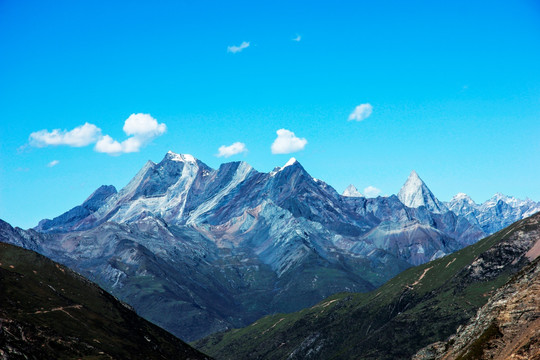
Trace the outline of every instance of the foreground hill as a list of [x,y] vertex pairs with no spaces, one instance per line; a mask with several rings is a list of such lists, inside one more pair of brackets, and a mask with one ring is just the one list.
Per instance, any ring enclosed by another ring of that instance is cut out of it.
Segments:
[[207,357],[164,330],[138,316],[134,311],[94,284],[68,269],[34,252],[0,242],[0,359],[65,359],[69,358],[104,359],[207,359]]
[[[435,343],[423,349],[415,355],[414,360],[454,360],[493,359],[497,360],[516,359],[540,359],[540,259],[536,259],[533,263],[520,272],[507,284],[498,290],[477,313],[466,326],[459,328],[457,333],[451,336],[448,341]],[[539,251],[540,247],[534,250]]]
[[213,335],[195,343],[196,347],[220,359],[407,359],[428,344],[445,339],[456,331],[457,327],[467,322],[488,299],[515,274],[537,257],[540,244],[540,214],[536,214],[453,254],[405,271],[378,289],[364,294],[341,293],[328,298],[313,307],[291,314],[278,314],[262,318],[248,327]]

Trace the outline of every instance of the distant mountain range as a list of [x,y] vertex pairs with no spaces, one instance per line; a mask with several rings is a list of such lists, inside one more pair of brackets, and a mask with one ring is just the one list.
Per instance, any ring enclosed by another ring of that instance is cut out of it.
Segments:
[[478,206],[460,194],[447,204],[438,200],[415,172],[411,174],[397,196],[365,198],[351,185],[342,196],[323,181],[314,178],[294,159],[268,173],[258,172],[245,162],[230,162],[213,169],[192,156],[168,152],[160,163],[148,162],[124,188],[118,191],[112,186],[101,186],[82,204],[51,220],[42,220],[36,228],[28,230],[15,229],[16,237],[0,229],[0,240],[34,250],[68,266],[86,276],[131,305],[143,316],[188,341],[195,340],[214,332],[246,325],[266,314],[295,311],[312,305],[328,296],[341,291],[363,292],[373,290],[404,270],[456,251],[539,209],[540,204],[502,196]]

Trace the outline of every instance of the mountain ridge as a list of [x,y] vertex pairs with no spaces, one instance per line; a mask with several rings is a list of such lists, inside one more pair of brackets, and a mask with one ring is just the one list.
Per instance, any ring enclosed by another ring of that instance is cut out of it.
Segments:
[[[344,291],[364,292],[374,289],[407,268],[439,258],[473,243],[487,234],[478,223],[440,207],[432,211],[427,206],[407,207],[395,196],[371,198],[343,196],[323,181],[312,177],[295,158],[268,173],[260,173],[245,162],[228,162],[214,170],[191,155],[169,153],[158,163],[148,161],[126,186],[118,191],[109,187],[96,210],[93,206],[80,216],[61,215],[53,220],[43,221],[33,230],[0,233],[0,239],[37,251],[76,270],[135,307],[140,314],[182,338],[191,341],[217,331],[243,326],[268,313],[294,311],[310,306],[332,294]],[[418,188],[435,204],[439,202],[423,182]],[[166,309],[175,314],[175,321],[164,315]]]

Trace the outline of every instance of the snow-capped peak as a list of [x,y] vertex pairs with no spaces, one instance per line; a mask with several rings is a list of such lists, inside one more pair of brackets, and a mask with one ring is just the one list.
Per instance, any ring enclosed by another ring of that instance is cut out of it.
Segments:
[[363,197],[363,195],[359,192],[355,186],[351,184],[346,188],[342,194],[343,196],[352,197]]
[[171,151],[167,151],[166,158],[173,161],[195,163],[196,161],[195,157],[189,154],[178,154]]
[[407,180],[399,192],[398,195],[399,200],[405,205],[412,208],[417,208],[421,206],[425,206],[429,210],[437,213],[441,213],[447,211],[446,207],[437,199],[418,175],[416,171],[412,170]]
[[297,158],[291,157],[288,161],[281,169],[283,169],[289,166],[293,165],[298,162],[296,159]]
[[453,196],[450,202],[454,203],[455,202],[460,202],[464,201],[468,203],[474,204],[474,202],[471,197],[464,193],[461,192]]
[[293,157],[291,157],[283,167],[277,167],[275,168],[269,173],[271,177],[275,176],[276,174],[280,172],[286,168],[295,164],[299,162]]
[[[422,191],[424,187],[427,189],[427,187],[420,177],[418,175],[415,170],[412,170],[407,180],[398,193],[398,197],[405,205],[409,206],[411,202],[417,193]],[[416,206],[410,206],[411,207],[418,207]]]
[[497,192],[488,200],[487,200],[485,204],[489,206],[491,205],[492,206],[498,203],[498,201],[501,201],[513,207],[533,206],[537,205],[535,202],[528,198],[524,200],[516,198],[516,197],[504,195],[504,194]]

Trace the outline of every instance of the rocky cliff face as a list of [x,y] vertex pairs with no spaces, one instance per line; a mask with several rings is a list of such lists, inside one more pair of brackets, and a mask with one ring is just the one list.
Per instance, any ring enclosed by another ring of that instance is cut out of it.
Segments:
[[[514,359],[540,359],[540,260],[536,260],[522,271],[507,284],[495,292],[486,305],[479,309],[475,317],[466,325],[458,328],[457,333],[444,342],[439,342],[432,344],[418,352],[412,360],[495,359],[499,360]],[[538,246],[528,256],[532,258],[538,256]]]

